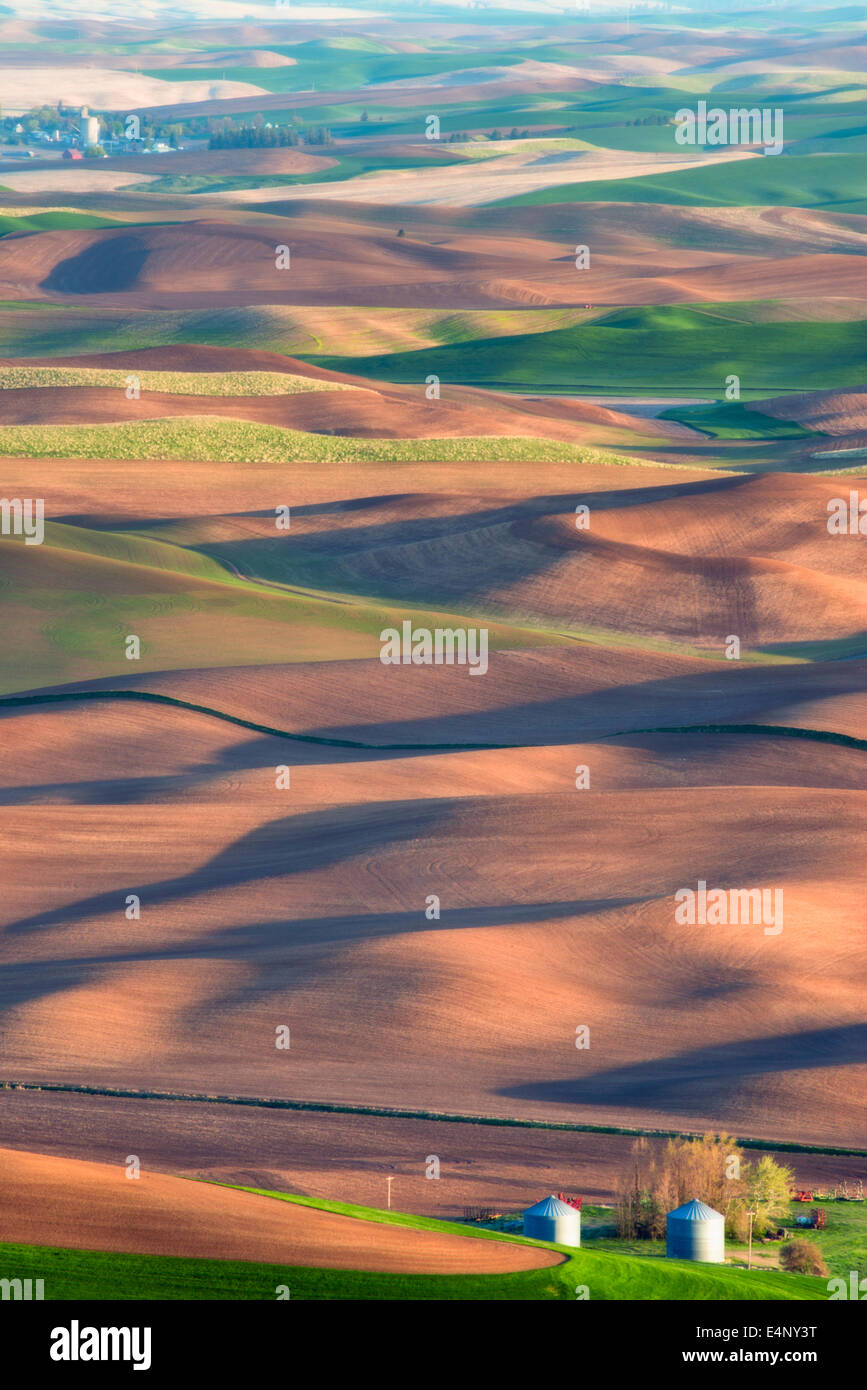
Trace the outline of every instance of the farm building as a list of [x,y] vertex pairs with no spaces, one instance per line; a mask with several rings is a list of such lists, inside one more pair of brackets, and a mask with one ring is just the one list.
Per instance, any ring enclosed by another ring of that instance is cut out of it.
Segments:
[[86,148],[99,143],[100,124],[98,118],[89,114],[88,107],[82,107],[79,128],[81,148]]
[[666,1257],[706,1263],[725,1263],[724,1216],[696,1198],[666,1215]]
[[554,1196],[550,1195],[525,1211],[523,1217],[523,1234],[532,1238],[544,1240],[575,1247],[580,1247],[581,1224],[580,1211]]

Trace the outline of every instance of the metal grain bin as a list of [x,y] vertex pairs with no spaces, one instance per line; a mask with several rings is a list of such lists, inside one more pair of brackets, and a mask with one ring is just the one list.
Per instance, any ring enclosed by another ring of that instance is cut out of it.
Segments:
[[525,1211],[523,1218],[523,1234],[529,1237],[575,1247],[580,1247],[581,1224],[579,1211],[551,1195]]
[[705,1263],[725,1263],[724,1216],[695,1198],[694,1199],[666,1215],[666,1252],[668,1257]]

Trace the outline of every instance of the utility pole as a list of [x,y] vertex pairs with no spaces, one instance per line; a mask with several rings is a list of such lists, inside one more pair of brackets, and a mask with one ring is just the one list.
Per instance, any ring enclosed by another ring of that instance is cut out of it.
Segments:
[[391,1185],[395,1179],[390,1174],[387,1178],[387,1209],[391,1210]]
[[754,1215],[755,1213],[750,1209],[748,1213],[749,1219],[749,1231],[748,1254],[748,1271],[751,1267],[751,1261],[752,1239]]

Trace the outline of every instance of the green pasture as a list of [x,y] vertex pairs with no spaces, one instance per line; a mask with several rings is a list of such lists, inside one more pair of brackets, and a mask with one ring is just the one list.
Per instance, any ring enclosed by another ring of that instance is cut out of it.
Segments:
[[396,382],[424,381],[431,372],[443,381],[516,390],[535,389],[556,392],[624,394],[656,391],[724,397],[726,378],[733,374],[740,377],[741,398],[862,384],[867,350],[867,321],[799,321],[797,329],[785,322],[747,322],[726,316],[724,306],[701,305],[618,309],[583,324],[539,334],[492,338],[414,351],[362,357],[327,355],[307,356],[307,360],[323,367]]
[[676,420],[712,437],[722,439],[782,439],[815,437],[819,432],[808,429],[795,422],[772,417],[739,401],[732,401],[714,405],[680,406],[664,411],[661,418]]
[[867,171],[867,154],[849,152],[837,154],[791,155],[784,152],[776,156],[754,155],[738,160],[727,159],[678,172],[647,175],[634,178],[590,181],[543,189],[502,200],[498,207],[590,202],[649,203],[694,206],[771,206],[814,207],[849,213],[867,213],[867,199],[864,194]]
[[[0,237],[15,233],[35,232],[39,231],[65,229],[117,227],[122,224],[115,218],[75,211],[59,210],[47,210],[43,212],[35,212],[22,216],[7,214],[0,208]],[[22,195],[22,201],[26,201],[26,197]]]
[[45,1299],[223,1299],[270,1300],[288,1296],[292,1299],[562,1301],[659,1300],[694,1301],[816,1301],[828,1298],[825,1280],[771,1271],[746,1271],[723,1266],[706,1266],[589,1249],[572,1250],[498,1232],[479,1230],[431,1218],[248,1188],[266,1200],[281,1200],[357,1219],[418,1230],[458,1234],[466,1238],[539,1245],[566,1256],[560,1265],[511,1274],[423,1275],[388,1274],[212,1260],[118,1254],[11,1245],[0,1246],[0,1277],[45,1279]]

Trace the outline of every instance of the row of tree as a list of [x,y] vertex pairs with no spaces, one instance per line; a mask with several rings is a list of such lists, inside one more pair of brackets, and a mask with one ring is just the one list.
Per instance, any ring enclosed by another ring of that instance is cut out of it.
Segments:
[[[490,141],[529,139],[532,133],[526,129],[519,131],[517,127],[513,127],[509,133],[505,134],[498,129],[491,130],[484,138]],[[448,143],[465,143],[478,138],[473,134],[467,132],[452,132],[448,138]]]
[[727,1235],[740,1242],[748,1238],[751,1219],[753,1232],[758,1237],[777,1227],[781,1218],[788,1215],[794,1174],[767,1154],[755,1161],[748,1160],[735,1140],[727,1135],[706,1135],[700,1139],[670,1139],[661,1152],[655,1152],[644,1138],[633,1145],[631,1171],[618,1196],[618,1222],[621,1235],[630,1239],[664,1239],[667,1213],[696,1197],[725,1216]]
[[294,147],[304,144],[330,147],[335,144],[330,129],[320,125],[306,130],[293,125],[259,124],[255,123],[250,125],[232,126],[214,131],[209,138],[209,149],[265,148]]

